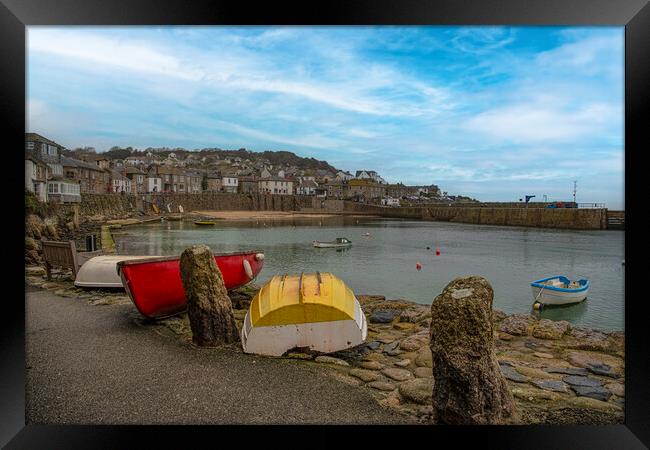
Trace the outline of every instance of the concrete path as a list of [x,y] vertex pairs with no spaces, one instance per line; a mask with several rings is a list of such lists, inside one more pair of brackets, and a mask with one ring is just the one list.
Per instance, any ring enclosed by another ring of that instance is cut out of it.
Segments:
[[28,289],[26,297],[26,339],[27,361],[26,412],[28,424],[60,423],[65,424],[299,424],[407,423],[408,419],[381,407],[363,389],[345,384],[323,373],[323,369],[299,361],[258,357],[244,354],[233,349],[197,349],[138,325],[134,319],[137,313],[132,305],[91,306],[81,299],[58,297],[47,291]]

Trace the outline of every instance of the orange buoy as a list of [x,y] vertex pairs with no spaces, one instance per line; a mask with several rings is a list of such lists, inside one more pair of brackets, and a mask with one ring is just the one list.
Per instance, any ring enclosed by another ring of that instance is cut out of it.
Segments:
[[419,272],[421,270],[422,266],[423,265],[419,262],[417,262],[416,264],[416,268]]
[[436,256],[440,256],[440,250],[438,246],[436,249]]

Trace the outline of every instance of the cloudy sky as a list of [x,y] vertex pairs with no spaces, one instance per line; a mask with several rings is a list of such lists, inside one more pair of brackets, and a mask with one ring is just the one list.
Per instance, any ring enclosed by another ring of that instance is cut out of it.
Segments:
[[528,193],[554,200],[570,200],[574,180],[578,180],[578,202],[605,202],[611,209],[624,207],[623,110],[624,29],[607,27],[408,27],[28,27],[27,130],[44,135],[67,147],[94,146],[101,152],[115,145],[126,147],[245,148],[252,150],[287,150],[325,160],[344,170],[368,169],[378,171],[387,181],[411,184],[437,184],[445,191],[489,201],[513,201]]

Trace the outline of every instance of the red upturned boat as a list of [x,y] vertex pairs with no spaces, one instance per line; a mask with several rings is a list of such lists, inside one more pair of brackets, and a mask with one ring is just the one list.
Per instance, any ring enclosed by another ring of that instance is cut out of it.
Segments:
[[[155,257],[143,259],[120,261],[117,265],[117,270],[120,275],[124,287],[140,313],[146,317],[158,319],[179,313],[186,309],[187,302],[180,274],[180,255],[169,257]],[[247,251],[243,252],[221,253],[215,254],[215,261],[223,276],[225,285],[228,290],[237,288],[250,282],[257,276],[263,267],[264,253],[260,251]]]

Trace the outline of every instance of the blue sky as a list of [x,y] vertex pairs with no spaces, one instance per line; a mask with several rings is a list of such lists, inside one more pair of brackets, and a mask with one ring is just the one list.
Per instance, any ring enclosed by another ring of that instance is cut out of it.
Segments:
[[93,146],[102,152],[115,145],[132,147],[245,148],[256,151],[285,150],[325,160],[344,170],[368,169],[378,171],[387,181],[411,184],[438,184],[442,190],[488,201],[514,201],[529,193],[555,200],[570,200],[574,178],[578,183],[578,202],[605,202],[611,209],[624,207],[623,112],[624,29],[620,27],[407,27],[28,27],[27,130],[42,134],[68,147]]

